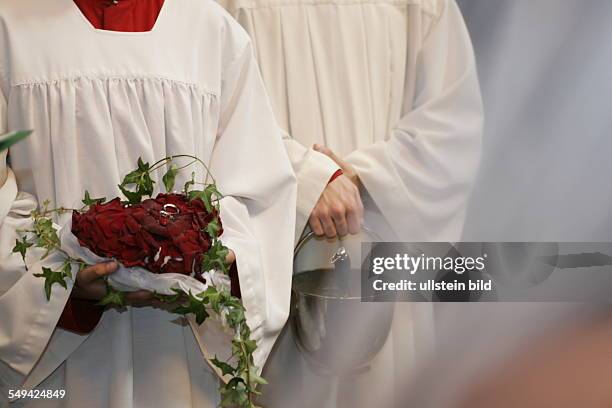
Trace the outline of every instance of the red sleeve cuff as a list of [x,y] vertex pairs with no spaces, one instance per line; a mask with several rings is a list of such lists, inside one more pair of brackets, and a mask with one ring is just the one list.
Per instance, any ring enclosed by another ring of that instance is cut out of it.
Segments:
[[58,322],[58,326],[66,330],[80,334],[86,334],[91,332],[97,325],[104,311],[104,307],[98,305],[93,301],[70,298],[66,304]]
[[332,182],[336,179],[342,175],[343,175],[343,173],[342,169],[338,169],[331,177],[329,181],[328,180],[328,184]]
[[231,266],[229,271],[229,275],[231,283],[231,295],[238,298],[241,298],[241,294],[239,282],[239,277],[236,262],[234,262]]

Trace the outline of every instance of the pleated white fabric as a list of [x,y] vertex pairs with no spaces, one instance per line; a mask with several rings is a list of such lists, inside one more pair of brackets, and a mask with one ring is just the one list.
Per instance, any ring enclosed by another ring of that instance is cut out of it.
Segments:
[[[458,7],[453,0],[219,0],[253,37],[259,64],[277,119],[284,130],[304,148],[322,142],[355,166],[363,183],[384,216],[392,235],[403,240],[451,240],[458,237],[463,224],[466,200],[478,165],[482,124],[482,106],[471,43]],[[302,151],[291,155],[295,166],[305,167],[310,157]],[[300,189],[309,188],[309,181],[318,174],[298,173]]]
[[[94,196],[117,197],[120,178],[135,166],[138,156],[149,162],[174,154],[194,154],[209,164],[223,195],[221,215],[225,230],[222,241],[236,252],[241,288],[249,325],[259,346],[255,354],[256,365],[262,366],[288,314],[296,191],[295,178],[261,81],[248,36],[218,4],[204,0],[166,1],[153,30],[145,33],[117,33],[94,29],[71,0],[26,1],[8,0],[0,4],[0,131],[33,128],[36,133],[10,151],[10,169],[0,160],[0,365],[0,402],[4,405],[9,388],[66,389],[67,397],[62,400],[18,401],[15,406],[38,407],[215,407],[218,403],[218,378],[203,359],[203,353],[218,353],[221,357],[229,351],[228,334],[213,322],[200,327],[174,314],[153,308],[130,308],[105,312],[98,327],[87,337],[54,328],[70,291],[55,285],[50,303],[44,298],[43,281],[32,274],[61,260],[53,256],[37,263],[32,256],[28,272],[17,254],[11,254],[18,230],[29,226],[28,213],[47,198],[56,206],[76,207],[86,189]],[[204,169],[197,169],[198,177],[204,180]],[[190,175],[177,179],[180,186]],[[60,226],[67,220],[57,219]]]
[[[355,167],[365,188],[366,223],[389,241],[455,241],[460,239],[469,194],[479,162],[483,112],[472,45],[460,12],[454,0],[218,0],[240,23],[252,37],[265,84],[280,126],[292,139],[287,142],[299,185],[297,232],[301,231],[329,176],[329,165],[309,147],[314,143],[325,144]],[[351,379],[350,392],[340,391],[350,407],[402,406],[401,385],[413,371],[417,354],[423,354],[431,340],[432,312],[428,305],[398,305],[392,335],[369,372]],[[319,376],[302,363],[288,331],[270,366],[271,376],[304,383],[305,392],[301,394],[303,406],[335,407],[333,379]],[[283,390],[275,385],[273,406],[284,406],[293,402],[300,386]]]

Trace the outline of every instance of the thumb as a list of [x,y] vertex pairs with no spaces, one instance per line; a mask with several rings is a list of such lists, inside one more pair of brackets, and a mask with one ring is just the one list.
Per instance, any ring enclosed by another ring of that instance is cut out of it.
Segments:
[[118,266],[117,262],[110,262],[106,263],[102,263],[94,265],[84,269],[77,277],[81,277],[80,282],[85,284],[93,282],[95,280],[111,274],[117,270]]
[[236,261],[236,257],[234,251],[230,250],[229,251],[226,257],[226,263],[231,265],[232,264]]

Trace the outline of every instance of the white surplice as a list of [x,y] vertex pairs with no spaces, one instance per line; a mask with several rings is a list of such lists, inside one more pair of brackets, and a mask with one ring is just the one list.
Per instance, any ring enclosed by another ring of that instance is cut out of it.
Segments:
[[[310,212],[333,171],[333,164],[309,148],[314,143],[325,144],[354,166],[365,188],[366,222],[388,241],[457,241],[461,236],[469,194],[478,167],[483,119],[483,110],[472,46],[464,21],[454,0],[219,0],[251,35],[265,84],[281,127],[292,139],[287,141],[289,154],[298,178],[298,234],[305,225]],[[361,376],[363,387],[354,385],[355,402],[370,407],[386,396],[394,378],[402,382],[415,364],[413,342],[426,344],[429,330],[412,330],[420,321],[431,322],[429,308],[401,304],[397,309],[392,337],[379,357],[381,368]],[[314,390],[315,379],[310,379],[305,395],[321,406],[325,387]],[[284,366],[296,359],[281,351]],[[288,378],[291,370],[278,368],[279,378]]]
[[[193,154],[208,162],[224,198],[221,203],[225,244],[236,252],[242,295],[253,336],[257,341],[256,364],[262,366],[288,314],[296,189],[295,178],[261,81],[248,35],[220,6],[210,0],[167,0],[151,32],[121,33],[94,29],[72,0],[3,0],[0,5],[0,131],[35,129],[33,136],[10,149],[10,168],[6,167],[4,153],[0,162],[0,406],[5,406],[7,391],[37,386],[41,389],[66,389],[65,400],[20,401],[14,406],[87,407],[215,407],[218,403],[218,379],[205,361],[202,353],[224,353],[229,347],[227,335],[214,321],[197,328],[175,314],[152,308],[131,308],[105,311],[99,326],[88,336],[77,335],[55,327],[71,290],[54,285],[50,302],[45,299],[42,279],[32,276],[44,266],[54,267],[60,260],[55,254],[41,262],[32,254],[27,272],[18,254],[11,254],[18,230],[29,226],[28,213],[47,198],[54,206],[77,207],[85,190],[97,197],[118,197],[121,178],[134,167],[138,156],[151,163],[168,155]],[[198,178],[204,180],[204,170],[198,169]],[[176,185],[191,177],[189,171]],[[161,173],[154,175],[160,186]]]
[[[382,213],[392,237],[406,241],[449,240],[458,239],[463,225],[467,200],[479,161],[483,111],[472,45],[461,14],[454,0],[220,0],[252,37],[260,67],[278,122],[293,139],[289,152],[299,180],[299,226],[304,226],[309,212],[318,197],[311,189],[322,190],[328,179],[312,162],[321,160],[320,155],[305,150],[314,143],[324,143],[355,167],[363,184]],[[310,207],[304,200],[315,197]]]

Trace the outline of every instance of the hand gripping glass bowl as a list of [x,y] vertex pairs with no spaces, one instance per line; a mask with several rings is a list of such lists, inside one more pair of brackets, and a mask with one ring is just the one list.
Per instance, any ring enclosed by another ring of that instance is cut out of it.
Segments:
[[303,237],[296,247],[294,254],[294,275],[292,291],[292,313],[291,322],[295,340],[300,351],[315,370],[321,374],[342,377],[346,377],[366,371],[370,363],[382,348],[390,331],[394,308],[392,303],[377,303],[362,301],[360,288],[361,280],[360,261],[365,258],[361,252],[361,242],[381,241],[371,229],[364,227],[362,234],[337,239],[333,241],[316,238],[312,231]]

